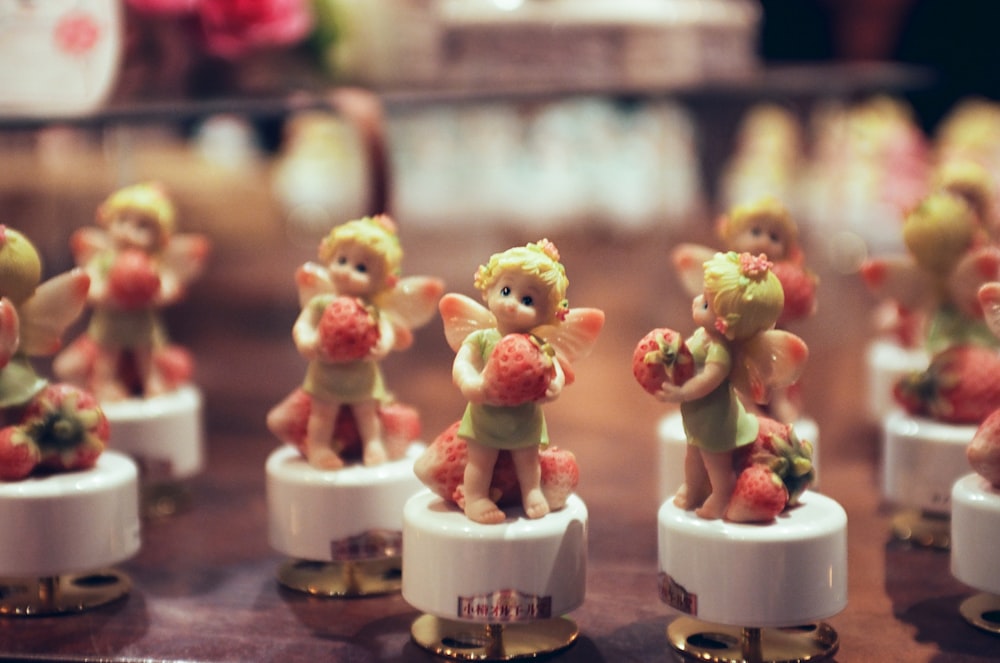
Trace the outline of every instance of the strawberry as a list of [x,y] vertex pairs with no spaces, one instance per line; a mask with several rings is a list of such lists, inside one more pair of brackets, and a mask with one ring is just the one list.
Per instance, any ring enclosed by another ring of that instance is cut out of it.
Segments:
[[380,336],[377,322],[372,312],[357,298],[345,296],[334,297],[324,310],[319,323],[319,342],[321,355],[329,362],[345,362],[358,360],[366,357],[377,344]]
[[784,294],[784,307],[777,323],[778,328],[784,326],[787,322],[804,318],[810,316],[816,309],[816,296],[817,276],[793,260],[782,260],[774,263],[771,270],[781,283]]
[[401,458],[410,444],[421,437],[421,423],[419,414],[414,407],[397,402],[388,402],[380,405],[378,415],[382,426],[384,442],[389,459]]
[[155,350],[152,358],[155,367],[163,381],[166,389],[174,389],[190,380],[194,370],[194,361],[190,353],[184,348],[177,345],[170,344]]
[[734,522],[770,522],[785,509],[788,499],[788,492],[780,477],[765,464],[752,464],[740,473],[725,513],[725,519]]
[[632,369],[634,377],[647,392],[654,393],[660,390],[664,382],[670,382],[676,385],[680,385],[687,381],[694,373],[694,361],[679,332],[666,328],[658,328],[651,331],[642,338],[634,349],[632,360]]
[[772,470],[783,482],[788,492],[788,505],[796,504],[800,496],[814,480],[815,474],[812,460],[813,448],[809,441],[799,439],[792,426],[768,417],[758,415],[759,428],[757,438],[750,444],[739,447],[734,454],[734,468],[738,473],[754,464],[763,464]]
[[93,466],[104,449],[109,438],[109,424],[96,399],[91,393],[65,383],[47,385],[31,402],[25,412],[21,425],[25,432],[38,446],[41,454],[40,466],[50,470],[61,471],[85,469]]
[[965,424],[977,424],[983,421],[991,412],[1000,407],[1000,354],[994,349],[973,345],[962,345],[949,348],[933,356],[928,369],[902,377],[894,387],[894,398],[909,413],[916,416],[926,416],[946,423]]
[[996,488],[1000,488],[1000,410],[996,410],[987,417],[980,425],[967,449],[967,457],[973,470],[984,478]]
[[506,335],[496,344],[483,370],[485,402],[497,406],[514,406],[543,399],[555,374],[552,347],[530,334],[515,333]]
[[148,254],[140,249],[130,249],[122,252],[116,257],[108,275],[108,286],[111,300],[126,310],[137,309],[150,304],[161,288],[160,278]]
[[7,481],[20,480],[27,477],[33,471],[40,461],[41,455],[38,447],[20,426],[8,426],[0,430],[0,480]]

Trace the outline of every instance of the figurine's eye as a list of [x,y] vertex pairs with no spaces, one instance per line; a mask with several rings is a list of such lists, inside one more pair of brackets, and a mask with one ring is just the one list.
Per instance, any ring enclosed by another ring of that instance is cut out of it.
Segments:
[[762,228],[754,226],[756,227],[752,227],[750,232],[752,236],[757,237],[761,236],[763,233]]
[[510,287],[508,286],[503,286],[500,291],[501,295],[505,297],[510,296],[512,291]]
[[528,307],[533,306],[533,299],[530,295],[526,295],[521,298],[521,304]]
[[707,299],[702,300],[702,309],[707,311],[709,308],[709,304]]
[[781,241],[781,237],[778,233],[774,232],[772,232],[769,236],[771,241],[775,243],[780,243]]
[[366,263],[357,263],[355,266],[355,270],[360,273],[366,273],[367,271],[367,267]]
[[338,265],[345,265],[349,262],[348,261],[347,257],[343,255],[337,257],[336,261]]

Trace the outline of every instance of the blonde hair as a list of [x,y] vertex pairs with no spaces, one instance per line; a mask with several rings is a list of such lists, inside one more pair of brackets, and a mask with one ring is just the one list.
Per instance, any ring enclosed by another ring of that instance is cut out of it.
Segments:
[[725,244],[730,245],[734,238],[756,224],[761,224],[766,227],[779,229],[785,237],[786,249],[786,257],[796,252],[798,237],[798,228],[785,206],[777,199],[771,196],[766,196],[759,199],[740,205],[735,206],[728,214],[721,219],[718,228],[718,234]]
[[398,238],[396,223],[387,215],[383,214],[352,220],[337,226],[320,242],[318,253],[321,260],[326,263],[332,260],[339,246],[351,241],[367,248],[382,259],[386,281],[375,289],[382,290],[394,286],[401,274],[402,249]]
[[[963,197],[981,217],[987,216],[991,209],[995,195],[995,185],[992,174],[983,166],[975,161],[967,160],[953,160],[941,166],[936,174],[937,187],[942,190]],[[987,218],[981,218],[981,222],[988,222]]]
[[549,309],[546,313],[546,322],[554,322],[563,318],[568,308],[566,293],[569,283],[557,249],[553,243],[547,239],[528,244],[522,247],[514,247],[491,256],[488,262],[477,269],[474,279],[474,286],[485,295],[505,271],[514,270],[537,277],[549,290]]
[[978,236],[977,220],[973,209],[964,198],[949,192],[936,192],[926,197],[906,217],[903,228],[903,239],[907,248],[920,267],[939,276],[947,276],[965,253],[974,246]]
[[773,327],[782,312],[784,304],[784,293],[780,282],[771,270],[772,263],[762,254],[755,257],[748,253],[717,253],[704,264],[705,295],[717,317],[716,329],[730,340],[742,340]]
[[115,217],[126,211],[134,212],[155,222],[159,230],[158,244],[162,247],[174,231],[176,220],[175,208],[162,185],[155,182],[147,182],[133,185],[119,189],[106,198],[97,210],[96,217],[98,224],[107,227]]
[[0,296],[7,297],[15,304],[19,304],[32,296],[41,280],[42,267],[39,255],[34,246],[22,233],[0,224]]

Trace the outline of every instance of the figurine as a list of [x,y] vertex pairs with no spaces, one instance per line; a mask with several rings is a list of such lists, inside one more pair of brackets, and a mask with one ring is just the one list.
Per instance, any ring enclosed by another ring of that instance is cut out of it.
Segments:
[[37,471],[70,471],[93,467],[106,445],[109,435],[108,423],[93,395],[67,384],[50,384],[36,373],[30,362],[30,357],[51,355],[59,349],[61,335],[83,310],[89,283],[87,273],[77,268],[41,283],[41,263],[36,249],[22,234],[0,224],[0,425],[0,481],[22,480]]
[[[797,225],[783,204],[774,197],[765,196],[745,204],[736,206],[718,220],[717,232],[727,251],[746,252],[753,255],[764,254],[772,264],[771,271],[779,280],[784,294],[784,305],[776,324],[779,329],[787,328],[788,324],[807,318],[817,310],[816,290],[819,278],[806,267],[798,236]],[[677,246],[672,252],[672,259],[686,289],[692,297],[702,293],[703,264],[714,255],[715,250],[700,245],[684,243]],[[801,409],[797,396],[788,389],[776,389],[766,407],[767,413],[786,423],[797,421]]]
[[414,412],[394,402],[384,384],[379,363],[390,351],[406,349],[412,342],[411,330],[430,320],[444,287],[439,280],[428,277],[399,278],[402,253],[394,221],[386,214],[349,221],[334,228],[320,243],[319,256],[323,264],[309,262],[300,267],[296,274],[301,310],[291,332],[298,352],[310,362],[302,385],[268,413],[267,427],[284,442],[298,446],[312,467],[328,470],[343,467],[348,444],[359,438],[364,466],[401,458],[419,426]]
[[[466,443],[467,456],[459,502],[469,519],[485,524],[501,523],[506,517],[496,502],[499,497],[491,489],[501,450],[509,452],[518,483],[522,505],[527,518],[541,518],[553,509],[542,488],[540,451],[549,441],[542,405],[557,398],[565,385],[574,381],[570,363],[590,352],[604,323],[604,314],[601,310],[586,308],[569,309],[565,295],[569,283],[556,246],[546,239],[495,254],[476,271],[474,284],[484,297],[485,307],[465,296],[452,293],[441,299],[440,308],[449,345],[456,351],[452,372],[453,380],[469,403],[454,435]],[[433,452],[430,448],[414,467],[423,482],[432,485],[435,481]]]
[[209,250],[209,241],[201,235],[175,233],[175,208],[164,189],[156,183],[140,183],[120,189],[109,196],[99,207],[96,214],[97,227],[81,228],[72,235],[71,246],[76,261],[90,276],[89,302],[93,310],[86,333],[55,358],[53,369],[60,378],[89,389],[103,402],[152,397],[173,391],[190,379],[194,363],[186,350],[170,343],[159,310],[182,299],[186,286],[201,273]]
[[[772,264],[765,256],[732,252],[716,254],[703,265],[703,293],[693,299],[692,318],[700,327],[683,343],[693,362],[694,370],[679,370],[661,383],[654,395],[661,401],[679,403],[688,445],[685,461],[685,481],[674,497],[674,504],[685,510],[694,509],[699,517],[711,519],[747,520],[729,509],[738,478],[744,477],[735,464],[737,449],[754,442],[760,431],[760,418],[745,410],[741,397],[756,403],[767,403],[774,389],[786,387],[797,380],[808,354],[805,344],[793,333],[772,329],[783,311],[784,299],[780,281],[771,270]],[[637,352],[633,359],[633,371],[637,360],[646,361],[646,355]],[[674,352],[675,357],[687,354]]]

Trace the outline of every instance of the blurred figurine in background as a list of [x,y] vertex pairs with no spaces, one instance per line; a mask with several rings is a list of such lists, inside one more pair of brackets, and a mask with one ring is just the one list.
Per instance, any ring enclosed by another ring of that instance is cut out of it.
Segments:
[[311,466],[321,469],[340,469],[359,443],[364,465],[373,465],[400,458],[419,433],[419,419],[412,409],[395,402],[385,387],[379,363],[390,351],[406,349],[412,342],[411,330],[431,320],[444,285],[434,277],[400,277],[402,252],[394,221],[386,214],[349,221],[334,228],[319,245],[320,263],[308,262],[296,274],[301,310],[291,332],[298,352],[309,361],[304,383],[271,411],[266,419],[269,429],[282,441],[299,447]]
[[194,364],[186,350],[170,343],[159,310],[182,299],[188,284],[202,272],[209,250],[209,241],[201,235],[175,233],[175,208],[164,189],[156,183],[142,183],[123,188],[110,195],[99,207],[96,214],[97,226],[78,229],[72,236],[71,248],[77,262],[91,278],[88,299],[92,312],[87,332],[56,358],[53,367],[58,377],[89,389],[102,401],[117,401],[135,397],[146,398],[170,392],[189,380]]

